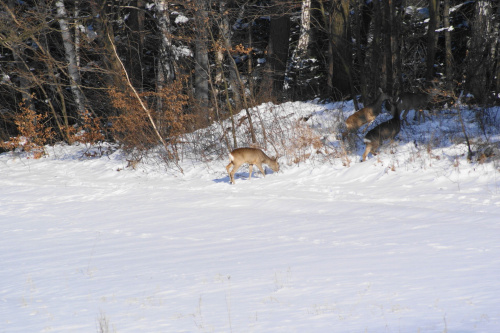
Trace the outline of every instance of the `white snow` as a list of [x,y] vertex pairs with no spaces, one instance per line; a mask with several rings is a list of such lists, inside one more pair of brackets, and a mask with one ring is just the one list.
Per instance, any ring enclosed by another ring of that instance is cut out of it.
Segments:
[[[102,158],[81,159],[85,147],[60,145],[47,148],[49,156],[35,161],[20,154],[0,154],[0,332],[406,332],[497,332],[500,325],[500,177],[498,161],[468,163],[465,159],[466,148],[461,142],[446,144],[424,145],[459,125],[442,115],[420,126],[415,124],[401,130],[398,143],[384,147],[379,155],[361,163],[359,150],[351,156],[350,167],[343,166],[342,158],[312,159],[294,165],[289,156],[281,157],[281,171],[263,176],[256,172],[249,182],[246,166],[238,171],[235,185],[230,185],[225,169],[227,158],[201,163],[187,158],[182,161],[183,174],[146,163],[132,170],[119,150]],[[351,105],[320,105],[312,103],[286,103],[278,111],[299,116],[315,114],[307,123],[337,147],[329,116],[352,112]],[[260,109],[265,119],[267,105]],[[474,126],[469,132],[479,138]],[[493,134],[489,139],[499,141]]]

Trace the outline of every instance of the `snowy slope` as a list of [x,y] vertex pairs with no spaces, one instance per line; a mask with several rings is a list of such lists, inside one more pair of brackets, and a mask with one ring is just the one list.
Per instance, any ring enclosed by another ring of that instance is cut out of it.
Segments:
[[[0,158],[0,332],[410,332],[497,332],[500,324],[500,175],[497,161],[466,163],[466,148],[450,137],[427,149],[428,136],[452,126],[438,116],[424,125],[404,128],[399,141],[366,162],[359,163],[360,149],[352,154],[347,168],[341,158],[313,159],[294,164],[290,155],[281,157],[282,171],[262,177],[258,172],[249,182],[247,168],[240,169],[234,187],[228,184],[225,158],[203,163],[187,159],[182,162],[184,173],[168,172],[146,164],[133,171],[119,151],[103,158],[81,159],[82,146],[58,146],[48,148],[49,157],[35,160],[3,153]],[[352,112],[351,106],[292,103],[281,106],[280,115],[290,113],[297,117],[314,114],[307,122],[334,148],[339,145],[332,130],[336,113]],[[499,141],[493,133],[488,140]]]

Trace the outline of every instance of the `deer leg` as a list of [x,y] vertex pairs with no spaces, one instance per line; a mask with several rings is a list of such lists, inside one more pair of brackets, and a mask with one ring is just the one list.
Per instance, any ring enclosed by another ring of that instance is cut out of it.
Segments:
[[363,129],[362,133],[365,133],[374,121],[373,119],[372,121],[368,122],[368,123],[364,129]]
[[407,115],[408,111],[407,110],[403,110],[401,113],[401,118],[405,120],[406,120]]
[[233,166],[233,162],[231,161],[226,167],[227,172],[230,173],[230,170],[229,170],[231,166],[232,164]]
[[372,148],[372,147],[371,143],[367,143],[362,159],[363,162],[366,161],[366,158],[370,152]]
[[240,168],[241,164],[234,164],[233,162],[233,168],[229,175],[230,175],[230,182],[233,184],[235,184],[234,177],[234,175],[239,168]]
[[263,175],[264,177],[266,176],[265,171],[262,167],[262,165],[260,164],[256,164],[256,165]]
[[415,112],[414,121],[415,121],[419,120],[418,121],[419,126],[421,122],[421,118],[423,114],[423,110],[419,109],[416,109]]
[[249,180],[250,180],[252,176],[253,164],[249,164]]
[[409,110],[403,110],[401,114],[401,118],[405,124],[409,125],[407,118],[407,116],[409,112]]
[[[421,109],[415,112],[419,113],[418,114],[418,123],[421,124],[421,123],[422,118],[425,123],[425,110],[423,109]],[[416,117],[417,119],[417,115],[416,113]],[[429,118],[430,120],[430,117]]]
[[421,111],[421,116],[424,122],[425,122],[426,118],[426,117],[427,116],[427,117],[430,121],[432,119],[430,115],[431,113],[430,109],[429,111],[429,115],[425,115],[427,114],[426,113],[426,111],[427,110],[423,109]]
[[232,160],[226,167],[226,169],[230,178],[230,183],[233,183],[233,179],[230,171],[230,168],[233,164]]

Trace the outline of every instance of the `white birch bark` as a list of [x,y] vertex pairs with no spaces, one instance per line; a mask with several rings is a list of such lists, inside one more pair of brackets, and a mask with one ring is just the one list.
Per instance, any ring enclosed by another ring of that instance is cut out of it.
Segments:
[[76,61],[77,69],[80,68],[80,50],[79,52],[80,46],[80,31],[78,22],[79,12],[79,0],[74,0],[75,6],[74,12],[74,16],[76,19],[77,24],[75,24],[74,35],[75,33],[75,39],[74,37],[75,43],[74,42],[75,47]]
[[157,82],[161,88],[165,82],[172,82],[175,78],[175,73],[173,63],[173,57],[171,35],[170,19],[168,9],[168,2],[165,0],[155,0],[155,9],[158,19],[158,27],[160,31],[161,37],[159,65],[159,69],[157,78]]
[[303,0],[302,3],[301,15],[300,28],[300,34],[294,56],[294,59],[299,60],[306,54],[309,45],[310,39],[310,27],[311,23],[310,14],[311,4],[311,0]]
[[85,113],[84,96],[79,87],[81,81],[79,72],[78,70],[76,53],[74,45],[72,42],[71,34],[68,23],[66,18],[68,17],[67,12],[63,0],[57,0],[56,2],[58,21],[60,26],[66,58],[68,65],[68,72],[70,79],[70,86],[79,114],[84,115]]

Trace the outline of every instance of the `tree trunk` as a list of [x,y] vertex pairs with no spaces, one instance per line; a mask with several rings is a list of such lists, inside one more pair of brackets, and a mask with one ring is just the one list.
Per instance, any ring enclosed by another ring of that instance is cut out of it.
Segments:
[[351,58],[350,27],[349,18],[349,8],[350,0],[334,0],[327,15],[328,24],[329,40],[328,57],[329,61],[328,70],[328,80],[330,89],[332,94],[341,94],[337,97],[343,98],[351,93],[351,78],[350,80]]
[[294,53],[294,61],[300,62],[304,57],[307,53],[308,47],[309,47],[310,37],[311,15],[310,16],[311,6],[311,0],[303,0],[301,10],[300,31],[300,35],[298,41],[297,46]]
[[488,76],[493,70],[491,62],[490,53],[492,42],[491,30],[492,30],[491,16],[492,12],[492,6],[490,1],[478,0],[475,5],[475,18],[472,24],[472,32],[466,62],[466,85],[469,91],[472,92],[478,103],[482,104],[486,102],[489,95],[490,86],[491,82]]
[[445,40],[445,78],[447,89],[452,89],[454,77],[453,76],[453,59],[451,38],[450,25],[450,17],[449,19],[450,11],[450,0],[444,0],[443,5],[443,24]]
[[122,91],[125,88],[126,84],[122,79],[122,74],[121,76],[122,69],[118,59],[114,55],[114,46],[112,43],[115,37],[114,30],[108,19],[108,13],[114,13],[112,12],[118,9],[111,4],[109,7],[107,2],[92,2],[91,5],[92,14],[96,19],[96,28],[97,32],[100,37],[99,42],[102,43],[103,51],[101,54],[101,59],[107,71],[106,75],[104,75],[106,82],[105,84],[109,87],[115,87]]
[[[175,78],[174,59],[172,50],[171,29],[168,6],[168,2],[165,0],[155,0],[155,9],[157,17],[157,23],[160,35],[160,41],[158,62],[156,79],[157,85],[157,91],[161,91],[166,83],[167,84],[173,82]],[[160,102],[158,108],[161,109]]]
[[[382,46],[381,39],[383,23],[382,20],[383,16],[382,9],[380,1],[374,1],[373,14],[374,18],[373,29],[373,36],[370,49],[371,53],[371,59],[367,60],[370,62],[369,72],[372,76],[371,84],[372,83],[371,91],[375,92],[378,91],[378,88],[384,86],[385,80],[382,80],[386,73],[384,71],[385,68],[384,63],[382,60]],[[364,104],[368,102],[367,100],[364,100]]]
[[267,83],[263,85],[264,89],[268,89],[267,92],[271,95],[280,95],[282,92],[284,82],[286,66],[288,60],[290,25],[290,18],[283,6],[277,6],[277,9],[272,13],[270,25],[269,45],[268,46],[267,64],[269,73]]
[[[366,2],[365,0],[356,0],[355,14],[354,16],[355,20],[354,25],[355,29],[353,33],[357,44],[356,49],[355,67],[356,71],[353,75],[358,83],[362,98],[362,100],[368,100],[368,83],[370,79],[368,75],[369,66],[365,64],[368,45],[368,34],[372,16],[372,10]],[[359,108],[356,97],[355,99],[354,97],[355,109],[359,111]]]
[[79,25],[80,25],[79,19],[80,17],[80,10],[79,8],[80,4],[80,0],[74,0],[74,16],[75,20],[74,35],[74,41],[76,58],[76,62],[77,68],[80,68],[81,61],[80,56],[80,42],[81,42]]
[[492,36],[491,57],[492,67],[494,68],[493,73],[494,73],[492,83],[494,92],[498,101],[500,94],[500,20],[497,18],[500,18],[500,5],[497,3],[496,15],[497,19],[495,23],[493,23],[492,31],[491,36]]
[[[234,99],[236,107],[241,107],[242,94],[244,93],[244,88],[243,83],[238,81],[238,68],[234,64],[229,51],[232,47],[232,40],[231,29],[228,15],[225,14],[226,6],[225,0],[220,6],[221,14],[221,27],[222,49],[221,60],[226,59],[228,63],[229,79],[229,86],[232,93],[232,98]],[[244,17],[245,6],[240,7],[240,17]],[[224,53],[227,55],[226,57]]]
[[197,0],[197,8],[195,8],[196,14],[196,27],[197,31],[194,43],[195,44],[194,67],[194,96],[203,111],[207,111],[206,117],[207,121],[210,121],[208,111],[209,87],[209,64],[207,42],[207,28],[208,20],[207,5],[205,0]]
[[385,74],[386,81],[385,85],[387,94],[392,94],[392,89],[394,86],[396,75],[395,77],[396,71],[395,71],[397,59],[396,40],[396,36],[397,32],[395,28],[396,20],[394,0],[388,0],[383,3],[384,9],[384,19],[385,43],[384,47],[385,51],[385,55],[384,55],[386,66],[386,76]]
[[434,68],[435,62],[435,58],[438,36],[437,30],[439,22],[439,4],[440,0],[429,0],[429,21],[427,43],[428,43],[427,52],[427,71],[426,78],[429,82],[433,79],[435,70]]
[[[405,14],[407,4],[407,0],[402,0],[399,4],[399,10],[393,9],[397,12],[394,13],[395,17],[395,27],[394,36],[395,40],[393,46],[395,48],[394,52],[396,55],[395,64],[396,84],[398,88],[403,86],[403,54],[402,50],[403,22]],[[397,88],[396,91],[392,90],[393,95],[398,90]]]
[[60,26],[65,51],[66,59],[68,63],[68,70],[70,81],[71,92],[72,92],[81,120],[86,112],[84,98],[84,96],[80,89],[80,82],[81,82],[79,70],[77,64],[77,58],[69,27],[67,20],[68,15],[66,9],[62,0],[58,0],[56,3],[58,17],[58,21]]
[[131,9],[129,17],[127,21],[130,29],[128,41],[128,47],[127,49],[128,53],[127,62],[126,62],[129,75],[132,83],[136,87],[141,91],[143,83],[143,69],[142,64],[145,35],[144,37],[145,26],[144,28],[145,20],[145,15],[143,9],[145,3],[141,0],[134,0],[132,3],[133,9]]

